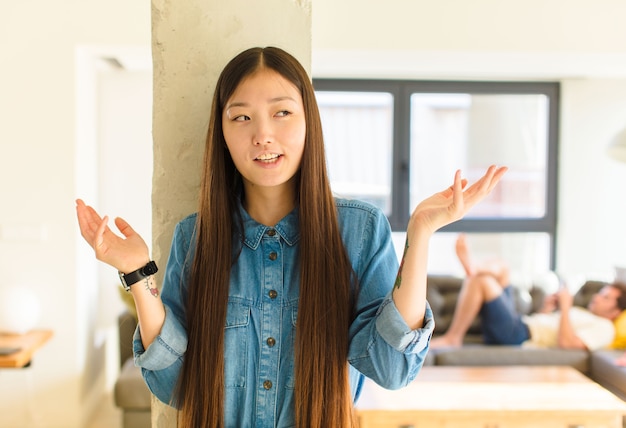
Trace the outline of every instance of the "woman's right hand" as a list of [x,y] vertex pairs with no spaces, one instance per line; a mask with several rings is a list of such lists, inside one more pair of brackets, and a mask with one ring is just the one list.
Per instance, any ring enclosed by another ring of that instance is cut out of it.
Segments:
[[94,250],[97,259],[111,266],[124,273],[129,273],[140,268],[150,261],[148,248],[142,237],[134,231],[126,221],[120,218],[115,218],[115,225],[124,237],[117,236],[108,226],[108,216],[101,217],[92,207],[85,204],[81,199],[76,199],[76,206],[78,221],[82,236]]

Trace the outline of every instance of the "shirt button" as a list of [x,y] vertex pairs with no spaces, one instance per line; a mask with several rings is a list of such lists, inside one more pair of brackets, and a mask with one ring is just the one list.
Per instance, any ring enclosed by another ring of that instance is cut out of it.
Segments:
[[268,294],[271,299],[275,299],[276,298],[278,294],[276,290],[270,290],[268,293]]
[[276,235],[276,230],[274,229],[270,229],[267,231],[267,235],[271,237],[272,237]]
[[271,347],[275,346],[276,342],[276,341],[273,337],[269,337],[266,341],[267,345],[270,347]]
[[277,258],[277,253],[275,252],[273,252],[269,254],[269,258],[270,260],[275,261]]
[[263,382],[263,385],[264,389],[269,390],[273,387],[272,382],[268,380],[267,380]]

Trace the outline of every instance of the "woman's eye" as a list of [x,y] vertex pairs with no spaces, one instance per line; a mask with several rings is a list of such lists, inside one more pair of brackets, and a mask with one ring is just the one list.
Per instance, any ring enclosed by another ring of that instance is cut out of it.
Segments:
[[284,117],[290,115],[291,113],[287,110],[282,110],[278,112],[277,112],[276,116],[280,117]]
[[244,115],[240,115],[233,118],[233,121],[245,121],[250,120],[249,116]]

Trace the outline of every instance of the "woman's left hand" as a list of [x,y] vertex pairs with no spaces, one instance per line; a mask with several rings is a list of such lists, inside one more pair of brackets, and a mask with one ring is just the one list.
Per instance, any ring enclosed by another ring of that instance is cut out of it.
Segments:
[[472,207],[489,195],[508,168],[504,167],[497,167],[492,165],[487,170],[485,174],[473,184],[466,188],[467,180],[461,178],[460,169],[456,172],[453,185],[441,192],[435,194],[421,202],[414,210],[408,224],[407,233],[414,228],[433,233],[442,227],[461,219]]

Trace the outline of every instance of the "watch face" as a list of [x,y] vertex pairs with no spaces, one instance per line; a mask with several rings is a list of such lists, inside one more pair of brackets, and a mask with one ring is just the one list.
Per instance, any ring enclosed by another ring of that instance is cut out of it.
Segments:
[[158,269],[155,262],[153,261],[152,261],[146,265],[143,269],[143,273],[145,276],[149,276],[155,274],[158,270]]

